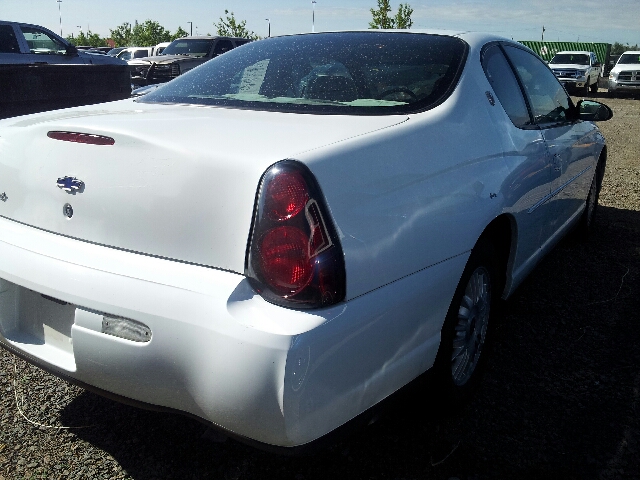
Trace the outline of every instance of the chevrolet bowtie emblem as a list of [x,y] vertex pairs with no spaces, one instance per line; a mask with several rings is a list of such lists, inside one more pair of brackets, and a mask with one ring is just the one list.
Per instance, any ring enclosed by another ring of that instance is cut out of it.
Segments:
[[62,189],[69,193],[73,193],[77,191],[81,191],[84,187],[84,182],[74,177],[67,176],[60,178],[58,178],[57,182],[57,186]]

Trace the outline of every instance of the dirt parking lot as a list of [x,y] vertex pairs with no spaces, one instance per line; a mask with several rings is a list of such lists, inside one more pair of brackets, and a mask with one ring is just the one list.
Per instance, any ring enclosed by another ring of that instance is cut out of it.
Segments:
[[434,414],[426,398],[409,393],[396,400],[374,424],[309,456],[290,458],[277,456],[207,434],[202,424],[180,416],[140,410],[109,401],[68,384],[0,350],[0,480],[19,479],[253,479],[441,479],[566,478],[640,479],[640,100],[600,98],[614,110],[614,120],[600,124],[609,144],[609,155],[597,219],[597,232],[588,244],[566,239],[549,255],[507,303],[505,318],[497,330],[491,360],[481,388],[466,407],[449,418]]

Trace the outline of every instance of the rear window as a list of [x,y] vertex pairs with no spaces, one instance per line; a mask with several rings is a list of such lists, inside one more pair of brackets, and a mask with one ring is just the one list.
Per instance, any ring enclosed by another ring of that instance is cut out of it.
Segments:
[[183,103],[266,110],[315,113],[366,114],[406,113],[430,108],[442,102],[456,85],[468,48],[462,40],[446,36],[391,32],[344,32],[301,35],[271,38],[253,42],[231,51],[179,77],[138,100],[145,103]]

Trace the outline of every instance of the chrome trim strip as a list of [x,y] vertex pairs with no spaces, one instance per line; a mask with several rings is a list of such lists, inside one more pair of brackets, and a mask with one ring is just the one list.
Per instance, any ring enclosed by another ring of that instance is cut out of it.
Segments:
[[559,187],[549,194],[544,197],[540,200],[527,211],[528,214],[530,214],[542,205],[558,194],[561,191],[565,188],[571,183],[581,176],[586,172],[592,168],[592,166],[589,166],[582,171],[577,174],[565,183]]

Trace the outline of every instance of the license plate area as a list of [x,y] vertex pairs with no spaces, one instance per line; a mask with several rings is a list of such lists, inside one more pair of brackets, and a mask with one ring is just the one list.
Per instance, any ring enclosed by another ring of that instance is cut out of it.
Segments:
[[4,280],[0,280],[0,333],[8,343],[20,350],[69,371],[75,371],[75,364],[71,331],[75,317],[75,306],[17,285]]

